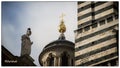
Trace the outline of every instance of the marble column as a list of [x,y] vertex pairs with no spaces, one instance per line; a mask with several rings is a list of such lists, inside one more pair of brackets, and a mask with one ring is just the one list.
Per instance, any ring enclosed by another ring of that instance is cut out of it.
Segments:
[[58,57],[58,66],[61,66],[61,57]]
[[58,57],[56,55],[54,58],[54,66],[58,66]]
[[56,56],[55,66],[58,66],[58,57]]

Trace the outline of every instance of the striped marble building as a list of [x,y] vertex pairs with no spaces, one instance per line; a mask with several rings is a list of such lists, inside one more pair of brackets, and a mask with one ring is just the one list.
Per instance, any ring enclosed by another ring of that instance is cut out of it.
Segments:
[[83,2],[84,1],[77,3],[78,7],[78,26],[77,30],[75,30],[75,65],[78,66],[118,66],[118,34],[119,36],[118,28],[118,24],[119,20],[118,19],[119,13],[118,8],[119,10],[119,5],[118,7],[119,2],[115,1],[102,1],[104,2],[96,1],[87,1]]

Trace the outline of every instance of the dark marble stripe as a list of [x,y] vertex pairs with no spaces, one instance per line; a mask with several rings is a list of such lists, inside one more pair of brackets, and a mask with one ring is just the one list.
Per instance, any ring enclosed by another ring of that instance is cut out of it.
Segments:
[[94,50],[83,54],[76,57],[75,56],[75,60],[77,60],[82,59],[95,54],[99,53],[103,51],[105,51],[114,47],[117,47],[117,45],[118,44],[115,43],[111,44],[107,46]]
[[78,3],[77,1],[78,5],[84,3],[86,1],[78,1]]

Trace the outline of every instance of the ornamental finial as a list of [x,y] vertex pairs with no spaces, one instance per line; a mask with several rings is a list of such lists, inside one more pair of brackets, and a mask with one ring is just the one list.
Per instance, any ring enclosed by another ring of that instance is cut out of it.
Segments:
[[66,30],[66,27],[64,23],[63,18],[63,17],[66,15],[62,13],[61,17],[60,15],[61,21],[59,27],[59,32],[63,34]]

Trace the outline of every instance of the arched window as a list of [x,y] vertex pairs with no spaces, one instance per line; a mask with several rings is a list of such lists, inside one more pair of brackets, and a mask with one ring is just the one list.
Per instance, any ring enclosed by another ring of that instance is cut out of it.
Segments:
[[52,53],[50,53],[47,59],[48,65],[49,66],[54,66],[54,57]]
[[65,52],[63,52],[61,58],[61,66],[68,66],[68,54]]

